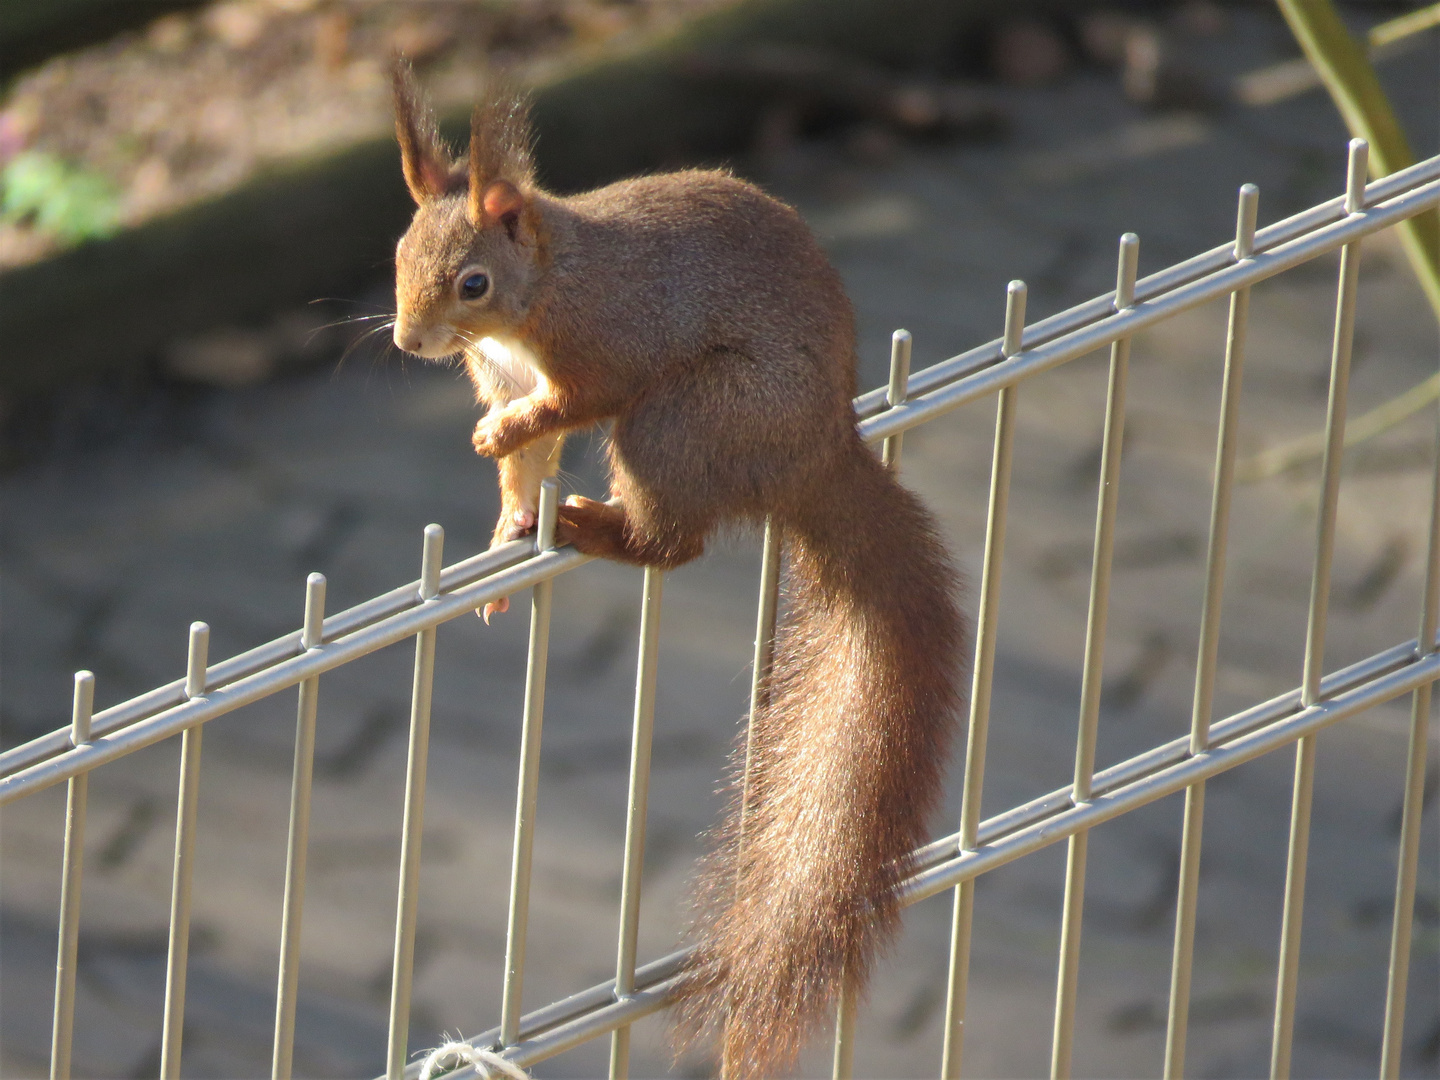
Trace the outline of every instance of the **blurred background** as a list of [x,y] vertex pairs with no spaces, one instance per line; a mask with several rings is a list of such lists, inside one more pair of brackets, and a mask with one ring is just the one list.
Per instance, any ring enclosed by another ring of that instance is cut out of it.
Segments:
[[[93,669],[101,709],[183,674],[188,622],[207,620],[218,660],[296,628],[308,571],[326,574],[332,612],[416,578],[424,525],[445,525],[447,562],[484,549],[497,509],[493,466],[468,445],[477,410],[460,370],[404,358],[367,327],[393,309],[392,246],[410,216],[390,129],[386,65],[395,50],[412,56],[457,142],[487,75],[500,69],[535,87],[540,177],[559,192],[685,164],[725,164],[799,207],[843,274],[858,315],[861,388],[884,383],[891,330],[912,330],[917,369],[999,336],[1007,280],[1027,280],[1031,321],[1112,289],[1119,234],[1138,232],[1142,276],[1229,239],[1239,184],[1258,183],[1262,226],[1341,192],[1347,131],[1273,5],[1257,2],[1028,0],[8,0],[0,14],[0,588],[0,739],[8,747],[67,724],[72,671]],[[1135,341],[1100,740],[1101,767],[1188,731],[1225,323],[1224,304],[1191,311]],[[411,653],[406,643],[323,679],[295,1075],[371,1076],[383,1067]],[[489,627],[467,616],[440,630],[412,1048],[491,1027],[499,1010],[527,615],[520,603]],[[531,1008],[612,976],[641,574],[596,563],[557,581],[526,1003]],[[1020,414],[985,815],[1070,781],[1106,377],[1098,355],[1025,384]],[[1323,424],[1337,259],[1325,258],[1255,289],[1216,716],[1292,689],[1299,681],[1319,467],[1307,441]],[[283,694],[207,729],[185,1043],[185,1076],[238,1078],[268,1072],[294,703]],[[1294,1071],[1305,1077],[1369,1074],[1377,1065],[1409,701],[1402,700],[1321,737]],[[686,882],[721,800],[715,789],[747,704],[758,540],[729,536],[666,582],[640,959],[673,949],[684,924]],[[103,769],[92,778],[74,1074],[142,1078],[158,1070],[178,746],[171,740]],[[1267,1070],[1292,758],[1284,752],[1230,772],[1210,784],[1189,1059],[1194,1076],[1254,1076]],[[1104,1077],[1157,1075],[1163,1048],[1181,808],[1176,796],[1095,831],[1082,958],[1075,1072]],[[1346,451],[1327,670],[1414,636],[1434,438],[1433,404]],[[1058,846],[982,878],[978,890],[966,1072],[978,1076],[1039,1076],[1047,1072],[1064,857]],[[60,787],[7,808],[0,833],[0,1073],[46,1075],[64,796]],[[942,898],[914,907],[860,1017],[857,1076],[923,1076],[938,1070],[950,904]],[[1392,400],[1436,373],[1437,321],[1395,238],[1364,245],[1351,416]],[[902,474],[939,516],[956,559],[978,584],[994,405],[983,401],[908,435]],[[1440,887],[1432,739],[1404,1073],[1433,1076],[1440,1061]],[[1375,53],[1377,73],[1419,158],[1440,150],[1440,37],[1433,29]],[[705,1059],[670,1060],[662,1017],[636,1027],[634,1075],[709,1075]],[[566,445],[565,490],[604,495],[598,431]],[[1338,5],[1355,36],[1420,5],[1373,1]],[[541,1064],[536,1076],[600,1076],[603,1041]],[[802,1075],[829,1075],[828,1045],[803,1060]],[[939,833],[958,815],[958,760]]]

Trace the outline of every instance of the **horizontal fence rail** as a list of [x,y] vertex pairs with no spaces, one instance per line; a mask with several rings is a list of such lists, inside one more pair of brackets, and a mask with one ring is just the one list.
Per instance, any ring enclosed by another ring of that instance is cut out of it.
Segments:
[[[862,434],[898,469],[905,431],[993,394],[998,408],[959,829],[912,853],[899,892],[904,905],[954,890],[954,911],[941,1076],[961,1075],[975,878],[1063,840],[1069,849],[1052,1052],[1052,1076],[1069,1076],[1088,834],[1094,827],[1174,793],[1186,793],[1164,1073],[1183,1076],[1206,781],[1247,761],[1295,745],[1297,757],[1272,1047],[1272,1077],[1288,1076],[1317,733],[1383,703],[1413,695],[1380,1069],[1384,1077],[1399,1075],[1432,687],[1440,677],[1440,440],[1437,447],[1417,636],[1327,675],[1322,670],[1360,244],[1364,238],[1440,206],[1440,156],[1366,185],[1366,145],[1353,140],[1345,195],[1257,230],[1257,190],[1242,187],[1234,241],[1142,279],[1136,276],[1137,237],[1122,238],[1116,290],[1026,327],[1024,284],[1010,284],[1002,338],[911,374],[909,334],[895,334],[889,385],[855,399]],[[208,627],[194,623],[186,678],[93,713],[94,676],[78,673],[70,724],[0,754],[0,806],[67,782],[51,1079],[69,1076],[88,776],[93,769],[176,735],[183,739],[160,1070],[166,1077],[180,1074],[202,725],[283,690],[299,688],[272,1075],[289,1078],[293,1048],[317,707],[321,675],[411,637],[416,649],[392,974],[387,1079],[418,1078],[437,1062],[406,1062],[436,631],[441,624],[526,589],[533,590],[502,1008],[497,1026],[459,1045],[440,1067],[457,1079],[483,1075],[485,1055],[523,1069],[600,1036],[611,1039],[610,1076],[628,1075],[630,1026],[672,1001],[688,954],[683,950],[644,964],[636,955],[663,574],[645,572],[616,978],[524,1014],[522,1004],[553,580],[592,560],[553,540],[558,489],[546,481],[536,534],[442,567],[443,531],[427,527],[420,579],[339,613],[324,615],[325,578],[310,576],[302,629],[215,664],[207,663]],[[1191,733],[1096,772],[1095,747],[1131,338],[1188,309],[1228,297],[1230,307]],[[1074,782],[984,820],[980,816],[1017,399],[1023,381],[1108,346],[1111,356]],[[1255,284],[1336,250],[1341,260],[1305,666],[1293,691],[1212,722],[1211,713],[1250,291]],[[752,676],[751,711],[762,703],[776,616],[780,555],[777,537],[766,529]],[[852,1071],[855,1001],[841,1001],[834,1061],[837,1078]]]

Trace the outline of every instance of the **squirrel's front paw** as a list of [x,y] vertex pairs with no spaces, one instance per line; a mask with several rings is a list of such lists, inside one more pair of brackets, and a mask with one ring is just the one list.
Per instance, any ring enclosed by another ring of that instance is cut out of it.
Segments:
[[498,458],[507,456],[519,448],[523,443],[523,435],[517,432],[512,418],[502,411],[483,417],[477,424],[472,435],[472,444],[476,452],[484,456]]
[[477,453],[483,456],[496,457],[504,456],[497,447],[495,417],[487,416],[477,422],[472,435],[472,445]]

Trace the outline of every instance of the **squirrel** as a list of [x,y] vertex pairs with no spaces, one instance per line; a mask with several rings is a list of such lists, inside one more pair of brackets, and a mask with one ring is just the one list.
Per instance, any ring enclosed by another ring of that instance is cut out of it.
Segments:
[[644,176],[572,196],[550,195],[534,179],[528,111],[523,96],[493,95],[473,112],[468,157],[453,160],[406,65],[395,67],[394,96],[403,174],[418,208],[397,249],[395,343],[428,360],[462,356],[488,411],[473,430],[474,449],[499,461],[504,507],[495,537],[508,538],[532,527],[539,481],[554,472],[565,432],[608,419],[611,490],[618,504],[571,496],[559,507],[555,537],[584,553],[662,569],[695,559],[717,528],[772,523],[782,542],[784,598],[762,705],[751,719],[749,779],[742,784],[743,746],[734,754],[734,794],[697,884],[691,949],[678,994],[680,1048],[717,1041],[726,1080],[770,1076],[791,1066],[808,1037],[832,1015],[842,990],[862,994],[874,958],[899,925],[896,891],[940,795],[971,635],[957,602],[958,581],[929,513],[862,442],[855,422],[856,346],[853,312],[840,279],[797,211],[726,171],[696,170]]

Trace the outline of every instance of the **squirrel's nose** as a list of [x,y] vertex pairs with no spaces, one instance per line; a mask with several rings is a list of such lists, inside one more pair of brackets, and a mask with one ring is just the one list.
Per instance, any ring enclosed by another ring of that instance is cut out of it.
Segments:
[[419,353],[423,347],[422,335],[417,331],[409,327],[397,323],[394,328],[393,337],[396,346],[404,351],[412,353]]

